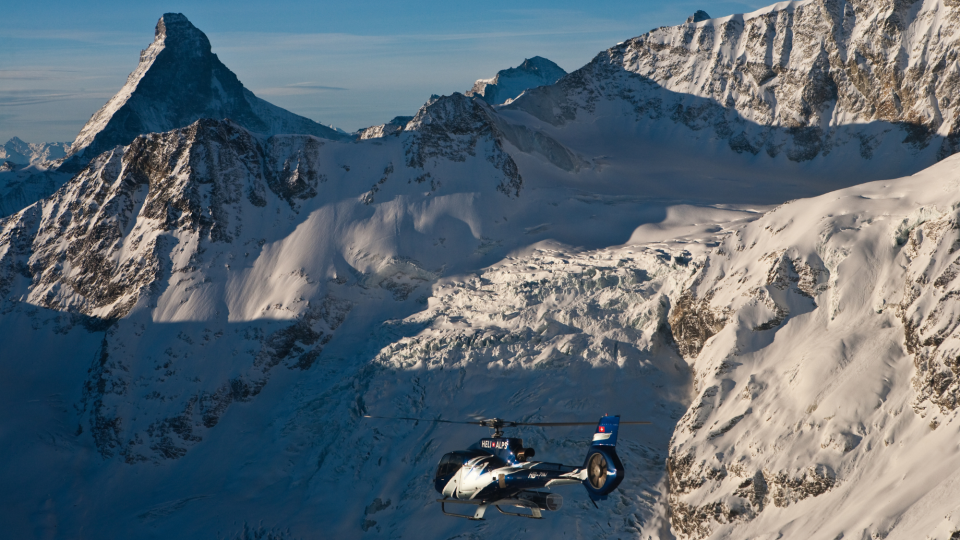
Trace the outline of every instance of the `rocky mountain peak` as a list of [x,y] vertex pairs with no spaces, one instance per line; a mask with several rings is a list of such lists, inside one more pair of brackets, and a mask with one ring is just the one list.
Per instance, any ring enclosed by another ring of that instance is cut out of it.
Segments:
[[212,54],[211,44],[205,34],[197,28],[182,13],[166,13],[161,17],[156,26],[155,33],[155,43],[159,43],[166,48],[175,50],[180,54],[193,54],[197,56],[203,56]]
[[454,134],[471,133],[479,129],[481,125],[486,123],[486,115],[481,112],[480,108],[473,100],[458,91],[449,96],[433,97],[418,111],[416,116],[406,125],[405,131],[430,131],[439,129]]
[[694,14],[687,18],[686,23],[696,23],[711,19],[710,15],[706,12],[702,10],[697,10]]
[[539,56],[535,56],[525,60],[519,66],[499,71],[493,78],[477,80],[472,89],[466,92],[466,96],[476,96],[491,104],[500,104],[511,101],[528,89],[552,84],[565,75],[566,71],[550,60]]
[[212,50],[208,38],[183,15],[170,13],[162,16],[156,27],[155,38],[149,47],[141,52],[138,66],[129,76],[125,85],[84,126],[74,143],[64,166],[65,170],[79,170],[95,156],[116,146],[128,145],[140,134],[165,132],[187,126],[201,118],[230,119],[254,133],[267,134],[308,134],[331,139],[340,139],[346,136],[331,128],[290,112],[264,101],[245,88],[236,75],[223,64]]
[[407,123],[414,118],[411,116],[396,116],[388,122],[359,130],[358,135],[360,140],[385,137],[385,136],[395,134],[402,132]]
[[556,64],[548,59],[539,56],[535,56],[525,60],[521,65],[516,68],[512,68],[509,70],[504,70],[505,74],[515,70],[516,71],[541,74],[545,78],[549,78],[558,74],[561,76],[567,73]]

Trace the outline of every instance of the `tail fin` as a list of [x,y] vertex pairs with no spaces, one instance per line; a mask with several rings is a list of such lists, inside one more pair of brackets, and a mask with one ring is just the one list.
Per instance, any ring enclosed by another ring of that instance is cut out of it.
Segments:
[[620,417],[618,416],[605,416],[600,419],[596,432],[593,437],[593,441],[592,446],[604,446],[615,447],[617,440],[617,433],[618,433]]
[[604,416],[600,420],[590,448],[585,459],[584,466],[586,473],[583,483],[589,495],[592,500],[604,500],[622,481],[624,477],[624,467],[617,454],[615,448],[620,419],[618,414],[617,416]]

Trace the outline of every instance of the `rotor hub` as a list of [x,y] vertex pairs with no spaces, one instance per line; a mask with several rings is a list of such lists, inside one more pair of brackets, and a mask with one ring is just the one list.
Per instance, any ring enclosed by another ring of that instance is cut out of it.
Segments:
[[492,418],[480,422],[481,425],[488,427],[494,430],[493,438],[498,438],[503,436],[503,427],[516,427],[516,422],[509,422],[499,418]]

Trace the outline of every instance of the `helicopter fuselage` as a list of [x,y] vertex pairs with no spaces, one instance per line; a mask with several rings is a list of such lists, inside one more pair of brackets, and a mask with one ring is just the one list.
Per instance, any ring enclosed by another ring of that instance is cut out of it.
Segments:
[[500,437],[482,439],[467,450],[449,453],[445,455],[438,466],[435,482],[435,489],[448,499],[488,501],[513,498],[522,492],[570,484],[581,484],[586,477],[586,469],[554,463],[526,461],[526,456],[533,455],[533,449],[523,448],[521,439]]

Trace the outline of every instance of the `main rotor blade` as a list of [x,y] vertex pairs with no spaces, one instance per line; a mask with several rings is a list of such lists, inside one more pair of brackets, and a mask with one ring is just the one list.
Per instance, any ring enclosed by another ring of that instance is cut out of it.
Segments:
[[464,421],[454,421],[438,419],[428,419],[404,417],[387,417],[368,415],[364,415],[363,418],[389,419],[392,420],[401,420],[422,422],[445,423],[476,425],[484,426],[483,422],[477,421],[466,422]]
[[[489,419],[474,421],[456,421],[437,419],[430,419],[406,417],[388,417],[369,415],[364,415],[363,418],[369,418],[423,422],[475,425],[493,428],[498,421],[502,427],[529,426],[552,427],[597,425],[597,422],[518,422],[495,419]],[[649,425],[653,423],[648,421],[621,421],[620,425]]]

